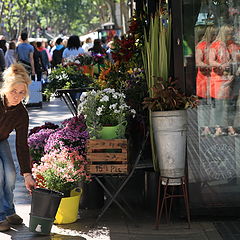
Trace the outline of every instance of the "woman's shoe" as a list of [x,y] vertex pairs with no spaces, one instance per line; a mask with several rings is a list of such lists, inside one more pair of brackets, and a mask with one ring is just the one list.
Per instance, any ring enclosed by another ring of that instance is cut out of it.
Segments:
[[7,220],[2,220],[4,221],[0,221],[0,232],[6,231],[10,230],[10,226]]
[[228,135],[231,136],[238,136],[238,134],[235,129],[231,126],[229,126],[228,129]]
[[211,136],[212,134],[209,128],[210,127],[204,127],[202,133],[201,131],[201,136]]
[[16,225],[21,225],[23,223],[23,219],[15,213],[15,214],[8,216],[6,218],[9,224]]
[[221,136],[225,136],[228,134],[224,131],[223,130],[221,127],[216,127],[215,130],[216,130],[214,136],[214,137]]

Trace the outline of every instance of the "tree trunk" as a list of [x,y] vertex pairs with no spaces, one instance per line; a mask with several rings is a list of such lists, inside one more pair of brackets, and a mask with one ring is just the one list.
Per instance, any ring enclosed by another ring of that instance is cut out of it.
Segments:
[[115,1],[113,0],[106,0],[106,2],[110,8],[111,16],[110,22],[111,21],[115,24],[115,28],[119,28],[120,27],[117,22],[115,11],[116,10],[115,7]]
[[122,33],[125,34],[128,29],[129,23],[129,10],[125,0],[120,0],[121,17],[122,29]]

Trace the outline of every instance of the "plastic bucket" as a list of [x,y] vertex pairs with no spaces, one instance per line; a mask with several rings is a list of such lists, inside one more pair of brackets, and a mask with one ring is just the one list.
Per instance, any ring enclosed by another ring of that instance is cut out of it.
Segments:
[[35,216],[30,213],[29,231],[44,235],[48,235],[50,234],[54,219],[52,218],[44,218],[36,216]]
[[62,197],[63,197],[63,193],[58,192],[49,190],[47,189],[38,188],[33,190],[32,194],[31,213],[34,216],[36,216],[44,218],[54,218],[56,214]]
[[75,189],[71,191],[71,196],[62,198],[56,215],[54,223],[59,224],[66,224],[75,222],[77,220],[79,207],[80,198],[82,193],[82,190],[80,189]]

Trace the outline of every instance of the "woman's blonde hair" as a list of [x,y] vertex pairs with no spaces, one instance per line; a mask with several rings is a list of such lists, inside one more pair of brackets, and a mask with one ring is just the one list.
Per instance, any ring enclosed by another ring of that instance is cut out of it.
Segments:
[[213,42],[216,38],[218,34],[218,28],[215,26],[208,26],[206,29],[205,33],[202,39],[202,41],[205,41],[209,43]]
[[226,38],[226,35],[232,33],[233,31],[233,27],[229,25],[224,25],[222,26],[221,26],[217,36],[216,39],[217,40],[219,40],[225,42]]
[[16,63],[17,64],[13,64],[3,72],[3,82],[2,86],[0,90],[0,96],[3,100],[6,94],[12,90],[14,85],[17,84],[24,84],[26,87],[26,92],[25,99],[27,100],[29,97],[29,92],[28,87],[30,83],[31,85],[31,80],[28,73],[27,72],[24,67],[20,64]]

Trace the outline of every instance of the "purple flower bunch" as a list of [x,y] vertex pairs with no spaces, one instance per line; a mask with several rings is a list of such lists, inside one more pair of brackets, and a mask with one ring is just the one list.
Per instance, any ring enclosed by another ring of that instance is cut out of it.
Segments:
[[41,129],[41,130],[35,133],[32,133],[28,138],[28,143],[32,160],[35,163],[39,163],[41,158],[44,154],[44,147],[51,133],[52,134],[55,130],[53,129],[48,129],[42,128],[44,129],[38,128]]
[[59,128],[59,126],[50,122],[44,122],[46,123],[42,125],[37,127],[32,128],[29,133],[29,136],[33,134],[38,132],[43,129],[55,129]]
[[41,158],[45,154],[55,150],[61,151],[66,148],[68,152],[78,151],[80,155],[85,156],[85,150],[86,142],[89,137],[88,131],[86,130],[86,126],[83,114],[78,116],[65,120],[61,123],[61,127],[54,129],[49,129],[45,127],[48,126],[55,128],[56,124],[48,123],[39,127],[34,128],[34,132],[28,138],[28,143],[30,150],[31,157],[33,162],[39,163]]
[[62,127],[58,130],[51,134],[48,139],[44,148],[45,153],[47,153],[53,150],[59,150],[66,149],[70,152],[74,151],[78,151],[80,155],[85,155],[85,150],[86,142],[89,137],[88,131],[86,129],[85,121],[83,115],[79,115],[81,116],[74,117],[66,120],[62,122]]
[[43,149],[46,143],[46,141],[50,135],[51,134],[56,130],[53,129],[41,129],[41,130],[35,133],[31,134],[28,138],[28,144],[30,148],[39,149]]

